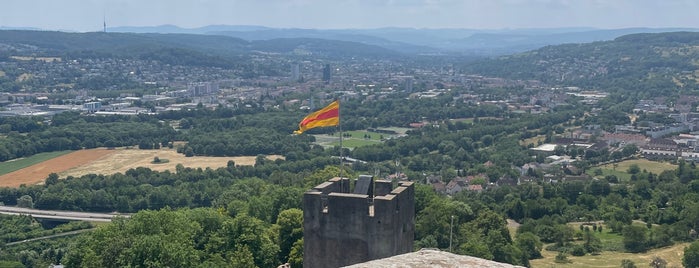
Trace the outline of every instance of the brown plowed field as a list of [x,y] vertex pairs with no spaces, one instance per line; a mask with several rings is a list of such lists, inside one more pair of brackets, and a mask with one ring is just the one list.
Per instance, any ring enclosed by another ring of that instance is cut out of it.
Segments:
[[[172,149],[144,150],[118,148],[120,149],[97,149],[81,150],[51,159],[41,163],[0,176],[0,186],[17,187],[22,184],[30,185],[44,182],[50,173],[57,173],[61,179],[70,176],[78,177],[88,174],[106,174],[125,173],[129,168],[146,167],[158,171],[175,171],[178,163],[186,167],[197,168],[212,168],[225,167],[230,159],[237,165],[254,165],[256,156],[226,157],[186,157]],[[156,156],[167,163],[153,164],[152,162]],[[282,156],[272,155],[266,158],[274,161]]]
[[47,178],[50,173],[60,173],[77,166],[83,165],[102,158],[114,152],[114,150],[100,149],[91,149],[87,150],[80,150],[54,158],[1,176],[0,177],[0,187],[17,187],[22,184],[31,185],[42,182]]

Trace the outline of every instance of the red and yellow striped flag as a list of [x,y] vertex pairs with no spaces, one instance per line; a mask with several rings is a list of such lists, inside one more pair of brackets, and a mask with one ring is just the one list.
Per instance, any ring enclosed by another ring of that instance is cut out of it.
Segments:
[[331,103],[327,106],[322,109],[312,113],[306,116],[299,124],[299,130],[295,131],[294,130],[294,134],[300,134],[310,129],[318,127],[336,126],[339,125],[339,110],[340,106],[339,99]]

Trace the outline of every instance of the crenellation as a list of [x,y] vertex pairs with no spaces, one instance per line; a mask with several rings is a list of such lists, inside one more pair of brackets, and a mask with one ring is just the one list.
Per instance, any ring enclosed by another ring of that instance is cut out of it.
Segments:
[[389,180],[376,180],[375,183],[375,189],[374,189],[376,197],[386,195],[390,193],[393,187],[392,182]]
[[349,180],[336,178],[315,187],[304,194],[304,267],[337,267],[395,255],[410,252],[412,248],[414,236],[414,191],[412,182],[401,182],[396,189],[392,189],[392,183],[388,181],[367,182],[364,176],[364,186],[371,185],[371,189],[359,190],[377,194],[375,195],[349,193]]

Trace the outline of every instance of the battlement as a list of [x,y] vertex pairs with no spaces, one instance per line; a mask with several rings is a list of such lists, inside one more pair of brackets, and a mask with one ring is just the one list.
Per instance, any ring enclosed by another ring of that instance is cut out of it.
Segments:
[[304,267],[337,267],[395,255],[411,251],[414,237],[414,187],[412,182],[400,182],[394,190],[392,181],[379,180],[375,181],[371,176],[361,176],[354,184],[354,191],[350,194],[350,181],[346,178],[334,178],[315,187],[304,194],[303,202],[304,214]]

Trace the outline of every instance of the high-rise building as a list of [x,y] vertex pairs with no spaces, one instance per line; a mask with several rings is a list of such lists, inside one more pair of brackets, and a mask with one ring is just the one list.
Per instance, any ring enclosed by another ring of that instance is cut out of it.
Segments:
[[334,178],[313,188],[305,193],[303,200],[304,224],[304,267],[339,267],[411,252],[413,247],[415,217],[414,194],[413,182],[401,182],[394,190],[391,181],[381,180],[374,181],[371,176],[363,175],[355,182],[354,191],[350,193],[350,181],[346,178]]
[[188,91],[191,97],[192,96],[203,96],[213,94],[218,92],[219,88],[218,83],[214,82],[199,82],[195,83],[190,83],[188,87]]
[[300,80],[300,64],[298,63],[293,63],[291,69],[291,78],[293,81],[297,81]]
[[332,72],[330,65],[331,64],[326,64],[323,69],[323,73],[322,80],[327,83],[330,82],[331,78]]

